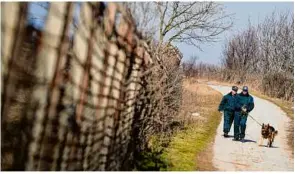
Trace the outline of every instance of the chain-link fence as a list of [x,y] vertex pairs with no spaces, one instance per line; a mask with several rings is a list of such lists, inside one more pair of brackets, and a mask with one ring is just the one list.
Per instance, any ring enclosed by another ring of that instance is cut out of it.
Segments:
[[[167,76],[161,77],[165,70],[156,62],[149,46],[136,30],[134,23],[127,10],[118,3],[88,2],[80,3],[79,20],[75,21],[73,17],[76,13],[75,8],[77,4],[69,2],[54,2],[50,3],[43,30],[36,29],[27,23],[28,3],[18,2],[1,2],[2,67],[1,144],[1,170],[130,170],[134,159],[134,154],[140,145],[146,144],[146,137],[156,130],[153,123],[157,122],[156,117],[164,113],[158,111],[171,106],[160,102],[176,103],[180,101],[178,96],[168,100],[160,96],[163,92],[169,95],[179,88],[180,80],[180,75],[171,77]],[[178,84],[176,89],[175,84],[175,78]],[[161,73],[153,70],[160,69]],[[164,81],[169,79],[170,83]],[[176,115],[171,113],[170,117]]]

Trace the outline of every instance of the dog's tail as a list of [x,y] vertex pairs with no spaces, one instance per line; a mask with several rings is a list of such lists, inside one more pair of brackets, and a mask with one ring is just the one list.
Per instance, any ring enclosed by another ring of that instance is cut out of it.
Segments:
[[275,137],[277,134],[278,136],[278,131],[277,130],[275,131],[274,132]]

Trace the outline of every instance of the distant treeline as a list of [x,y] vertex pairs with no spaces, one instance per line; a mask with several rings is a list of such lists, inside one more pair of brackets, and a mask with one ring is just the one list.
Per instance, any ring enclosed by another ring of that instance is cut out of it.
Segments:
[[182,65],[183,69],[187,76],[197,76],[202,78],[206,77],[206,78],[219,80],[241,84],[247,84],[269,96],[279,98],[286,100],[293,100],[293,79],[294,68],[293,64],[294,58],[294,22],[293,13],[286,12],[282,13],[273,12],[271,15],[266,17],[262,22],[255,26],[254,27],[249,20],[248,28],[232,36],[225,44],[221,60],[222,61],[221,66],[209,65],[201,62],[197,64],[193,57]]

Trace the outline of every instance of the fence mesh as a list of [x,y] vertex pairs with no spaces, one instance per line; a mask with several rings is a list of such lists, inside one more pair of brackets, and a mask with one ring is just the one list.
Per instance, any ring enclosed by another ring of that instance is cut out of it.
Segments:
[[1,170],[130,170],[134,156],[135,149],[145,143],[145,139],[150,129],[154,129],[153,124],[161,108],[170,106],[160,103],[167,99],[159,95],[159,87],[163,90],[174,88],[167,80],[173,82],[180,77],[165,76],[164,80],[156,85],[151,82],[159,81],[162,73],[155,73],[154,68],[164,70],[155,65],[150,47],[137,31],[132,18],[126,9],[119,3],[87,2],[80,3],[79,20],[74,20],[76,3],[68,2],[51,2],[48,8],[48,12],[43,30],[39,30],[28,24],[28,3],[20,2],[1,2],[2,74],[1,137]]

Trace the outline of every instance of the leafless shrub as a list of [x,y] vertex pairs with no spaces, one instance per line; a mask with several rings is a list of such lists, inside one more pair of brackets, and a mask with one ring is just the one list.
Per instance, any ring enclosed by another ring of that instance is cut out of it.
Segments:
[[[294,60],[293,58],[294,54],[294,35],[293,31],[294,27],[294,20],[292,15],[288,12],[282,13],[278,13],[274,11],[271,15],[266,17],[263,22],[262,22],[256,26],[252,26],[249,21],[249,27],[244,31],[232,37],[226,44],[224,48],[222,62],[224,68],[223,73],[223,80],[234,82],[249,83],[256,87],[259,86],[259,90],[271,96],[281,98],[288,100],[293,100],[293,76],[294,68],[293,64]],[[254,76],[256,80],[253,80]]]
[[196,66],[196,62],[198,58],[199,57],[193,56],[191,56],[189,60],[182,63],[182,67],[184,74],[186,77],[190,77],[194,76],[196,72],[195,71]]

